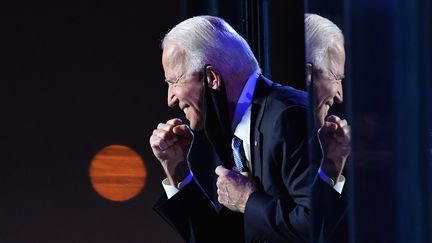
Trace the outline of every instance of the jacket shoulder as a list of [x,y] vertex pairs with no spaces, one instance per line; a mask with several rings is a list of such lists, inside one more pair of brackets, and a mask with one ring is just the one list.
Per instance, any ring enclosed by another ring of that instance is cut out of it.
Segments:
[[271,105],[282,106],[286,107],[289,106],[297,106],[306,109],[308,108],[308,97],[307,92],[285,85],[281,85],[280,83],[274,82],[263,77],[264,84],[267,86],[267,100]]

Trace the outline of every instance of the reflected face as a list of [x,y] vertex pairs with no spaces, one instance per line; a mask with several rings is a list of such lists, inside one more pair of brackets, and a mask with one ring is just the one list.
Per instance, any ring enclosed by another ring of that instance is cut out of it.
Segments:
[[177,106],[184,112],[187,119],[190,123],[191,129],[196,131],[204,129],[203,118],[203,96],[204,86],[199,77],[199,73],[191,73],[187,71],[184,65],[184,61],[185,55],[181,48],[173,44],[169,44],[164,47],[162,55],[162,63],[165,75],[166,82],[168,83],[168,95],[167,100],[169,108]]
[[320,127],[324,125],[325,118],[327,117],[329,109],[335,103],[333,102],[342,103],[343,101],[343,93],[342,80],[344,76],[345,54],[344,48],[342,39],[335,43],[336,48],[340,50],[338,56],[335,51],[330,50],[331,54],[330,56],[335,59],[336,65],[329,70],[325,71],[321,70],[317,70],[314,82],[313,84],[314,86],[316,106],[315,118],[317,126]]

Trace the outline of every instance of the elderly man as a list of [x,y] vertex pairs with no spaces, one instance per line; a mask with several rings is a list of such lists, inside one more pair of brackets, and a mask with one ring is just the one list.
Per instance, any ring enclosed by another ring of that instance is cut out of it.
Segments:
[[307,155],[307,98],[305,92],[275,83],[262,76],[258,63],[246,41],[228,24],[220,18],[209,16],[197,16],[181,22],[168,32],[162,42],[162,62],[168,87],[168,106],[173,107],[177,106],[184,112],[191,129],[179,119],[175,118],[157,126],[150,138],[151,148],[161,164],[167,177],[162,183],[166,193],[153,208],[188,242],[307,242],[309,237],[310,193],[309,170]]
[[346,242],[346,231],[344,223],[340,223],[346,213],[347,203],[342,195],[345,178],[341,175],[350,152],[350,128],[346,120],[334,115],[328,116],[329,109],[335,102],[342,103],[343,99],[342,81],[344,77],[344,68],[345,60],[344,39],[341,31],[332,21],[315,14],[305,14],[306,78],[307,85],[313,90],[313,106],[315,118],[315,126],[318,133],[318,139],[315,135],[311,142],[312,162],[319,161],[318,176],[313,185],[313,202],[312,213],[314,217],[313,232],[313,238],[318,242]]

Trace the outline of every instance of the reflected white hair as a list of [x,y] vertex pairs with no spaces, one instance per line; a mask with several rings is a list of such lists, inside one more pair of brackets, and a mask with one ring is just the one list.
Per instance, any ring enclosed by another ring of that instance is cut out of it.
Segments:
[[341,40],[343,45],[344,38],[341,30],[332,22],[326,18],[323,17],[316,14],[307,14],[304,15],[305,33],[305,39],[306,63],[312,63],[316,69],[324,71],[329,71],[337,66],[337,58],[342,50],[336,45],[336,41]]
[[220,18],[212,16],[204,15],[190,18],[174,26],[165,36],[162,41],[162,50],[168,44],[174,44],[182,48],[185,54],[184,60],[185,68],[189,71],[201,71],[206,63],[213,66],[223,73],[231,75],[235,75],[240,73],[245,74],[251,74],[254,72],[261,72],[257,61],[246,40],[235,31],[227,22]]

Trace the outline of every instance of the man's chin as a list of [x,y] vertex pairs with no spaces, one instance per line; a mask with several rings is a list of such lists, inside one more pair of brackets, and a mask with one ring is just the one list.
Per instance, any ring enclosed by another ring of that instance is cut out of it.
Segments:
[[190,122],[190,127],[192,131],[200,131],[204,130],[204,124],[203,124],[199,122]]
[[319,128],[323,126],[325,121],[325,117],[318,116],[319,117],[316,117],[315,121],[315,125],[318,129]]

